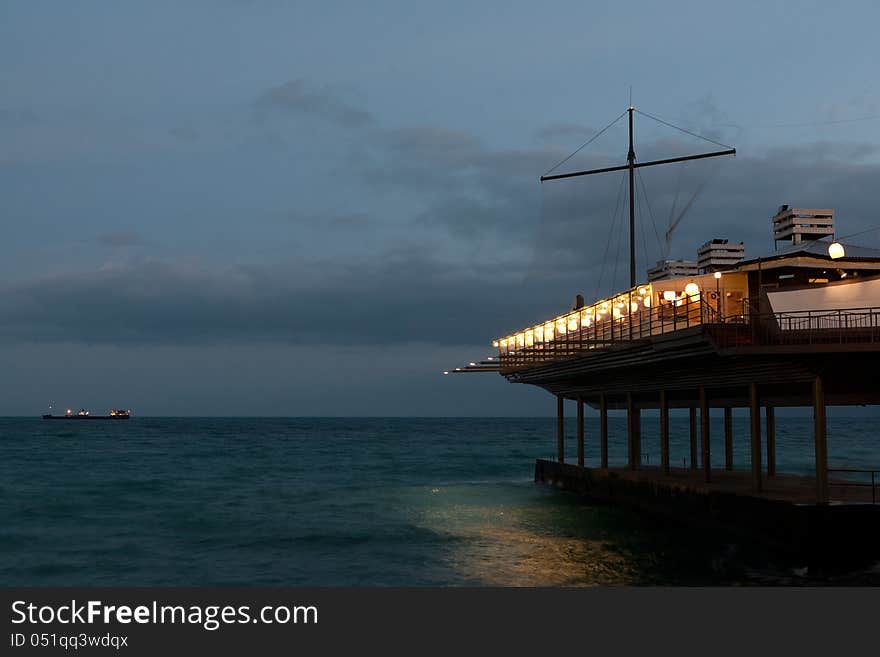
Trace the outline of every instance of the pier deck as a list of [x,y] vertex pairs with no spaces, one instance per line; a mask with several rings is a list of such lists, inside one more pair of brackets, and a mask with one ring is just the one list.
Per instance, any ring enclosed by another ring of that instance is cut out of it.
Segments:
[[781,474],[763,478],[762,491],[755,492],[751,472],[719,469],[711,471],[711,482],[706,482],[704,470],[672,468],[667,476],[659,467],[625,468],[587,468],[540,458],[536,463],[535,480],[577,493],[593,501],[626,506],[666,518],[676,523],[729,532],[747,540],[759,541],[781,552],[816,563],[848,564],[875,559],[880,552],[880,503],[872,503],[872,494],[877,495],[870,486],[852,486],[853,481],[836,478],[829,481],[830,503],[816,503],[816,480],[811,477]]
[[[721,493],[745,496],[790,503],[812,505],[816,503],[816,482],[814,477],[789,474],[779,474],[763,478],[762,491],[758,493],[754,491],[751,471],[741,470],[711,469],[711,482],[705,482],[705,471],[701,469],[681,468],[671,468],[667,476],[659,466],[641,466],[637,471],[626,467],[586,468],[591,478],[597,480],[622,481],[636,483],[647,483],[672,490],[687,491],[705,495],[713,493]],[[869,483],[857,479],[832,478],[829,482],[831,504],[880,504],[880,490],[873,491]],[[556,461],[541,460],[537,463],[548,463],[557,466]],[[880,480],[876,487],[880,489]]]

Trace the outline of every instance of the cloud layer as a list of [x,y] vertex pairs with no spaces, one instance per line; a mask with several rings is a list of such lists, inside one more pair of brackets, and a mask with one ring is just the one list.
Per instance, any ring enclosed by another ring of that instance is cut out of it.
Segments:
[[[487,344],[493,337],[564,309],[577,292],[593,297],[626,285],[625,189],[621,173],[540,184],[537,175],[567,153],[562,146],[500,148],[467,131],[426,123],[380,126],[372,113],[329,88],[295,79],[264,90],[253,102],[264,118],[261,128],[307,144],[310,130],[284,123],[283,115],[309,115],[356,132],[358,138],[342,151],[342,159],[323,163],[330,171],[339,168],[341,206],[322,212],[291,208],[292,230],[301,247],[273,261],[254,260],[225,265],[216,259],[164,254],[134,256],[119,248],[111,261],[98,265],[56,267],[53,273],[8,283],[0,289],[0,335],[17,340],[172,344],[268,340],[307,344],[378,345],[405,342],[444,344]],[[840,234],[855,233],[877,223],[873,188],[880,173],[876,146],[825,142],[742,153],[735,158],[640,171],[637,246],[640,274],[666,251],[664,236],[673,208],[682,208],[695,191],[703,188],[669,244],[671,257],[693,257],[697,245],[716,236],[745,241],[749,256],[770,250],[769,219],[778,203],[836,208]],[[639,158],[695,151],[694,145],[675,132],[640,142]],[[119,229],[99,233],[98,242],[110,247],[156,247],[138,231]],[[570,168],[585,168],[619,162],[617,134],[609,147],[579,155]],[[546,139],[569,141],[592,134],[594,130],[573,124],[551,123],[539,132]],[[718,123],[724,119],[710,106],[700,115]],[[298,182],[304,201],[312,197],[307,181]],[[248,172],[252,179],[236,181],[241,188],[260,178],[260,172]]]

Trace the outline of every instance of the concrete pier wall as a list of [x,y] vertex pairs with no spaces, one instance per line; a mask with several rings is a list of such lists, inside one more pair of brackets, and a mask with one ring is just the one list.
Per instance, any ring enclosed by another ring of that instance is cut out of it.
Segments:
[[738,492],[732,492],[691,485],[688,480],[677,482],[641,471],[631,473],[604,469],[589,469],[547,460],[537,460],[534,480],[576,493],[592,501],[629,507],[665,518],[671,522],[727,532],[742,540],[760,541],[767,546],[788,556],[816,564],[855,564],[880,559],[880,505],[864,504],[831,504],[797,503]]

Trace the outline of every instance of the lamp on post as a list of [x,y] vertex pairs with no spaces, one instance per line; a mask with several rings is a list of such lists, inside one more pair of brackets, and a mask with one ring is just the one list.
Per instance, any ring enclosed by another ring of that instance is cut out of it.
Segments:
[[714,277],[716,281],[716,321],[720,321],[721,309],[720,285],[720,281],[722,274],[719,270],[714,273]]

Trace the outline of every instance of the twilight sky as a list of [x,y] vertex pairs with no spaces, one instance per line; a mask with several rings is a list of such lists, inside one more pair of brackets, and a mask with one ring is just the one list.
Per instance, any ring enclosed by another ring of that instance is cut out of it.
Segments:
[[[638,270],[662,256],[670,214],[697,194],[668,246],[671,257],[692,257],[698,245],[715,236],[745,241],[750,256],[771,250],[769,220],[779,203],[835,208],[840,236],[880,225],[875,196],[880,174],[880,95],[876,74],[880,12],[872,2],[352,2],[4,2],[0,8],[0,384],[0,414],[37,414],[49,403],[102,410],[117,404],[144,415],[543,415],[555,409],[548,394],[487,376],[442,377],[440,371],[490,354],[491,338],[567,309],[578,291],[590,298],[626,285],[625,245],[613,220],[620,174],[541,184],[536,179],[626,109],[631,84],[636,108],[738,148],[737,157],[642,171]],[[712,150],[716,147],[637,116],[637,155],[640,159]],[[559,169],[622,164],[627,153],[624,120]],[[854,240],[880,247],[879,230]]]

